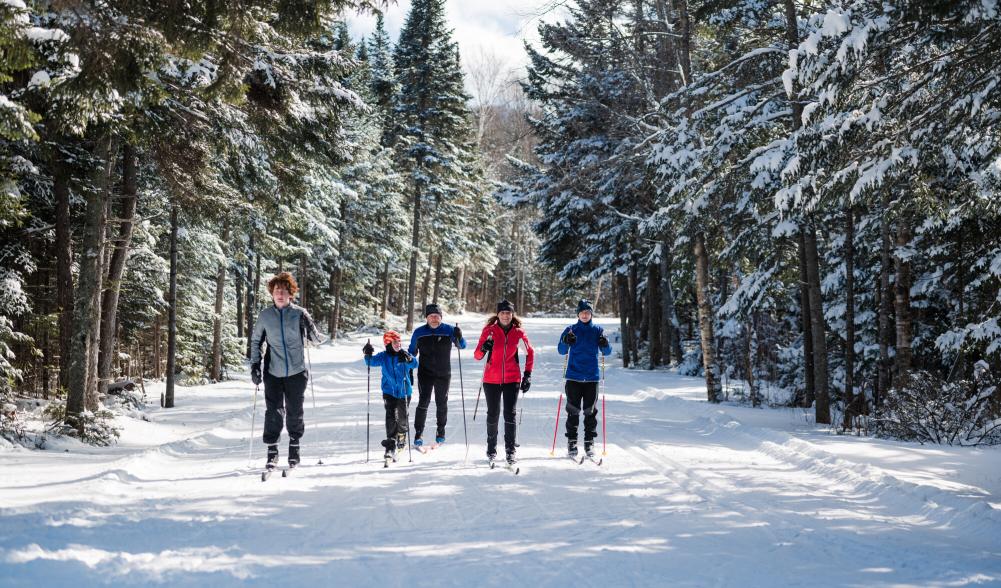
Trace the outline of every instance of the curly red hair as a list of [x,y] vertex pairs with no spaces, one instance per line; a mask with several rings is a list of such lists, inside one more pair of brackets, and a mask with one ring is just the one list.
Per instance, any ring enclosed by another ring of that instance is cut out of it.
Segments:
[[269,280],[267,284],[268,293],[273,293],[274,288],[278,286],[284,286],[293,298],[295,296],[299,289],[298,285],[293,275],[287,271],[282,271]]

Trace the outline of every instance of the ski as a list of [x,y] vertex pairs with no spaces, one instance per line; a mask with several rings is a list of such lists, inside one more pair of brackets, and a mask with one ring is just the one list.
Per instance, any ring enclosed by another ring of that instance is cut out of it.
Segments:
[[264,482],[268,480],[274,472],[274,468],[267,468],[262,472],[261,477],[261,481]]
[[520,474],[520,467],[514,462],[506,462],[504,468],[516,475]]
[[603,462],[603,458],[597,458],[597,459],[592,455],[586,455],[587,459],[589,460],[597,466],[601,466]]
[[567,458],[569,459],[573,462],[578,465],[580,465],[583,463],[584,457],[580,457],[578,460],[578,457],[574,455],[569,455],[568,453]]

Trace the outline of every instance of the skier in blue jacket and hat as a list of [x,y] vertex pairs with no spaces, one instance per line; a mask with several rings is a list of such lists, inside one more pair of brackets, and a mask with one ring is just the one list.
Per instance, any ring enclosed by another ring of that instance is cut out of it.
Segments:
[[383,336],[384,350],[374,355],[374,347],[368,342],[363,348],[365,364],[370,367],[381,367],[382,371],[381,387],[386,415],[386,431],[387,437],[382,443],[385,449],[385,459],[393,458],[395,451],[406,447],[406,438],[409,428],[408,405],[413,392],[408,372],[417,366],[418,361],[403,348],[401,336],[395,331],[389,330]]
[[565,374],[566,409],[567,413],[566,434],[568,441],[568,455],[575,458],[578,453],[578,433],[580,414],[584,410],[584,446],[587,456],[593,457],[593,445],[596,436],[598,387],[600,376],[598,353],[607,356],[612,353],[612,349],[602,327],[593,323],[593,308],[589,300],[583,299],[578,302],[577,311],[578,321],[564,330],[557,346],[559,354],[568,355]]

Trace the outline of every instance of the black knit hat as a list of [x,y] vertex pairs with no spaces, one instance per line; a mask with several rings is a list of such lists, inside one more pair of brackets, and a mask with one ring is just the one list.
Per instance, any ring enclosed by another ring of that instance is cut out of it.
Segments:
[[589,311],[593,313],[593,308],[591,303],[586,299],[581,299],[578,304],[577,309],[578,314],[583,311]]
[[497,313],[504,311],[514,312],[514,308],[513,304],[506,299],[504,299],[497,303]]
[[425,318],[426,317],[432,314],[438,314],[439,316],[443,316],[443,312],[437,303],[431,303],[426,306],[424,313]]

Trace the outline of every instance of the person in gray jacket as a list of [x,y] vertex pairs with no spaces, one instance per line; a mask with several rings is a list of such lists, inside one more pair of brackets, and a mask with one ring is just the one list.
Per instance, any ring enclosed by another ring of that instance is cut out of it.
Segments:
[[[294,278],[289,272],[283,271],[269,280],[267,287],[274,301],[273,305],[262,310],[257,319],[251,340],[251,376],[255,386],[264,383],[266,407],[263,440],[267,447],[267,468],[272,469],[277,466],[279,456],[278,443],[284,423],[289,437],[288,464],[294,468],[300,461],[299,443],[304,431],[304,394],[309,375],[306,366],[304,350],[307,339],[320,344],[321,338],[311,317],[305,309],[291,302],[299,288]],[[266,351],[262,355],[262,347],[266,343]]]

